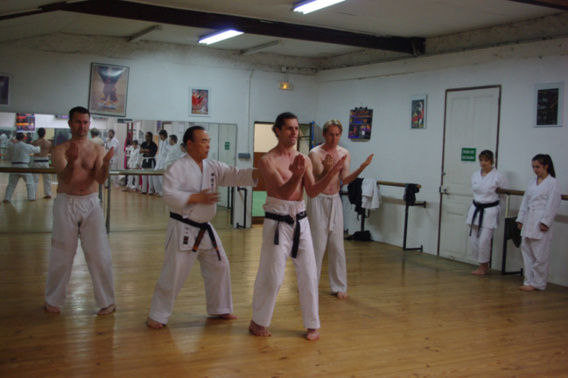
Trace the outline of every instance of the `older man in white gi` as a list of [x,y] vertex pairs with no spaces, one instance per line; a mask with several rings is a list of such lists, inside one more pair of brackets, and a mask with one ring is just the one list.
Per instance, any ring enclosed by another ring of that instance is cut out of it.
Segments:
[[341,157],[317,183],[314,179],[310,160],[295,149],[298,140],[299,128],[297,117],[293,113],[285,112],[278,116],[272,128],[278,139],[278,144],[259,160],[259,169],[265,182],[267,191],[267,200],[263,207],[265,211],[265,219],[263,227],[263,240],[258,271],[254,286],[253,313],[249,327],[249,331],[256,336],[266,337],[271,335],[267,328],[270,324],[275,306],[277,294],[283,282],[286,260],[291,256],[296,271],[300,301],[304,325],[307,329],[306,340],[319,340],[319,316],[317,271],[312,241],[303,198],[305,188],[309,198],[319,194],[339,172],[343,165],[346,157]]
[[187,154],[172,164],[166,171],[163,184],[164,200],[171,210],[167,231],[164,264],[155,289],[147,322],[148,327],[157,329],[165,327],[172,313],[175,299],[196,260],[200,263],[202,275],[204,279],[207,311],[208,315],[228,319],[234,319],[231,292],[229,263],[219,237],[209,221],[213,218],[216,212],[216,204],[219,200],[218,186],[256,186],[257,171],[252,168],[246,169],[239,169],[217,161],[207,159],[210,146],[209,134],[200,126],[193,126],[185,132],[183,140],[187,148]]

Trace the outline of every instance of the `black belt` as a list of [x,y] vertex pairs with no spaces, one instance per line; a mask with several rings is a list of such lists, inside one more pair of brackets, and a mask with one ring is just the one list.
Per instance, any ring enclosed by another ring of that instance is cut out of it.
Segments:
[[34,162],[49,162],[49,159],[38,159],[34,158]]
[[499,200],[491,203],[477,203],[474,199],[473,204],[475,206],[475,210],[472,219],[470,227],[470,232],[469,234],[471,237],[472,227],[479,212],[479,219],[478,234],[477,236],[479,237],[481,227],[482,227],[483,222],[484,210],[487,208],[495,207],[499,205]]
[[24,162],[13,162],[10,164],[14,165],[19,164],[23,164],[27,165],[30,163]]
[[298,250],[300,237],[301,229],[299,221],[307,217],[307,214],[304,210],[296,215],[296,219],[289,215],[282,215],[266,212],[265,213],[265,217],[269,219],[277,221],[278,223],[275,231],[274,242],[275,245],[279,245],[279,226],[280,222],[284,222],[292,226],[296,222],[294,229],[292,251],[292,257],[296,259]]
[[211,225],[208,223],[198,223],[191,220],[187,218],[184,218],[179,214],[171,212],[169,217],[186,224],[200,229],[199,233],[192,248],[192,252],[197,252],[199,246],[201,242],[206,231],[208,232],[209,236],[214,247],[216,251],[219,261],[221,261],[221,258],[219,250]]

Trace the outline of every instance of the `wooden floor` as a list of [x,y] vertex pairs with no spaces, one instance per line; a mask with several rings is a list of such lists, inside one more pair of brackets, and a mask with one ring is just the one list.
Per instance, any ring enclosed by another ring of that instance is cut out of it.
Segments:
[[165,215],[161,198],[113,192],[113,210],[129,216],[117,217],[109,237],[112,248],[118,312],[106,317],[97,317],[90,279],[81,250],[77,255],[68,293],[68,302],[57,316],[42,311],[43,295],[50,244],[50,200],[26,201],[24,187],[21,181],[12,205],[0,204],[0,377],[93,377],[97,376],[118,377],[293,377],[316,376],[351,377],[568,377],[568,289],[553,285],[545,292],[526,293],[518,290],[522,278],[515,276],[501,276],[496,272],[481,278],[469,275],[473,267],[415,251],[403,252],[397,247],[378,243],[346,242],[349,277],[349,299],[339,301],[329,293],[329,285],[324,278],[320,286],[321,340],[314,342],[305,341],[293,268],[290,263],[278,298],[269,338],[257,338],[248,333],[254,279],[257,271],[262,229],[218,229],[231,263],[234,309],[238,319],[232,322],[206,317],[203,286],[198,267],[194,268],[176,302],[174,313],[165,329],[153,330],[146,327],[145,322],[155,284],[162,267]]

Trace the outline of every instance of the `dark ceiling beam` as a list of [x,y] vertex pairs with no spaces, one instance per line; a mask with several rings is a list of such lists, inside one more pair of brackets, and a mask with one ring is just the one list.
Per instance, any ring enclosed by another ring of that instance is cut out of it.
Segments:
[[88,0],[80,2],[51,4],[41,7],[41,12],[63,11],[118,18],[182,26],[219,30],[232,28],[245,33],[316,42],[345,45],[365,48],[391,51],[417,55],[425,54],[425,39],[417,37],[410,38],[391,36],[376,36],[330,29],[234,16],[157,6],[127,1],[109,0]]
[[527,4],[546,7],[568,11],[568,0],[509,0],[509,1]]

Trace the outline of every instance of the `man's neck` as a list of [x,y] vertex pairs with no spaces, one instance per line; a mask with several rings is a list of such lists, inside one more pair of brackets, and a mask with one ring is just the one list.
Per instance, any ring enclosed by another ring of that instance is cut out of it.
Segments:
[[322,145],[322,149],[326,151],[327,152],[335,150],[337,147],[337,145],[334,145],[325,143],[325,144]]

